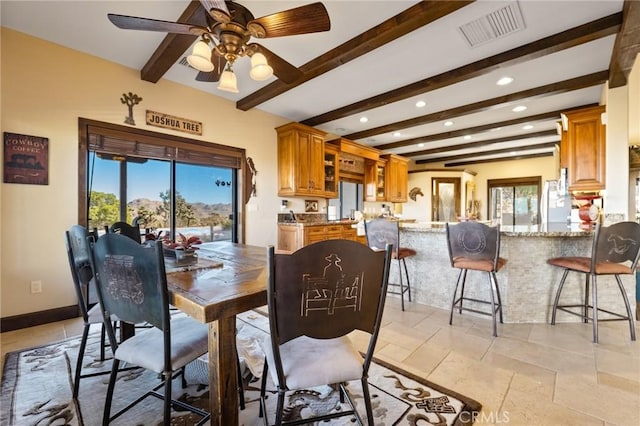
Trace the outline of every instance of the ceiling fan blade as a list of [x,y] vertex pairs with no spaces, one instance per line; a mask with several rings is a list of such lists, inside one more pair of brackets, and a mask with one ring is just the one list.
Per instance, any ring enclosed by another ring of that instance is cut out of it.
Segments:
[[212,52],[211,60],[214,65],[214,70],[210,72],[199,72],[196,77],[196,81],[209,82],[215,82],[219,81],[221,75],[226,65],[227,61],[223,56],[219,54],[215,48]]
[[247,28],[254,37],[263,38],[277,37],[327,31],[331,28],[329,16],[325,7],[322,3],[318,2],[307,5],[279,12],[252,20],[247,24]]
[[207,28],[195,25],[145,18],[114,14],[108,14],[108,19],[116,26],[121,29],[140,30],[164,32],[192,35],[199,35],[208,32]]
[[255,52],[259,52],[264,55],[268,63],[273,69],[274,73],[279,79],[285,83],[292,83],[302,76],[302,72],[298,68],[291,64],[262,45],[256,43],[252,43],[248,46]]
[[231,21],[231,15],[226,4],[225,0],[200,0],[200,2],[204,8],[210,15],[215,21],[222,23],[227,23]]

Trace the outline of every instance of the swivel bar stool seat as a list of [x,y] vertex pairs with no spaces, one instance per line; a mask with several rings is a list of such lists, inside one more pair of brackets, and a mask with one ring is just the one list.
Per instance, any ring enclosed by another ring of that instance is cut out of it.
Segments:
[[[596,225],[590,257],[559,257],[548,259],[546,263],[564,269],[562,277],[553,302],[551,324],[555,326],[557,309],[581,317],[585,324],[591,319],[593,325],[593,342],[598,344],[598,321],[628,321],[630,330],[631,340],[636,341],[635,327],[629,301],[620,276],[634,274],[640,257],[640,224],[633,222],[621,222],[608,226]],[[598,276],[613,275],[616,281],[626,308],[626,315],[599,308],[597,295],[598,285]],[[569,271],[585,273],[585,290],[583,303],[577,304],[559,304],[560,298]],[[600,312],[608,314],[606,318],[598,318]],[[590,281],[592,302],[589,304],[589,291]],[[575,312],[576,308],[580,308],[580,312]]]
[[[404,298],[404,294],[407,293],[409,303],[411,300],[411,290],[409,276],[406,264],[406,258],[416,255],[417,253],[414,249],[406,247],[401,247],[399,243],[399,224],[397,220],[382,218],[376,218],[365,222],[365,230],[368,246],[374,249],[384,249],[387,243],[393,245],[392,259],[397,260],[398,264],[399,282],[389,282],[388,286],[394,290],[387,290],[387,293],[400,295],[401,301],[401,310],[405,311]],[[406,282],[403,279],[403,268]]]
[[[498,314],[500,323],[503,323],[502,304],[496,274],[508,261],[499,256],[500,244],[500,225],[493,227],[477,222],[470,221],[462,222],[452,225],[446,223],[446,234],[451,266],[460,270],[452,298],[449,323],[451,326],[453,319],[453,311],[457,307],[460,314],[465,310],[485,315],[491,315],[493,324],[493,336],[497,337],[496,313]],[[468,270],[486,272],[488,277],[490,301],[465,296],[465,283]],[[490,305],[490,312],[463,305],[465,301]],[[460,297],[456,295],[461,284]]]

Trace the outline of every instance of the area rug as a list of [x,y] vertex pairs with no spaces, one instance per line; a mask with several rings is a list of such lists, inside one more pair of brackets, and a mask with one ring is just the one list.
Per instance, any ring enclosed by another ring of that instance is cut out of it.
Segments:
[[[100,425],[109,374],[81,379],[79,399],[75,401],[71,398],[73,371],[80,338],[74,338],[45,346],[7,353],[0,391],[0,425]],[[377,360],[370,369],[370,388],[376,425],[454,425],[469,424],[482,407],[478,402]],[[240,424],[247,426],[262,425],[264,420],[258,417],[260,375],[262,362],[260,349],[268,323],[262,314],[249,313],[238,316],[238,342],[244,374],[246,408],[240,412]],[[329,386],[293,392],[286,398],[285,419],[302,419],[322,413],[344,410],[347,406],[340,404],[338,392]],[[188,365],[185,375],[189,386],[182,388],[179,378],[174,381],[174,397],[208,409],[206,358]],[[116,388],[113,405],[114,411],[158,383],[157,375],[139,369],[121,373]],[[157,425],[162,423],[162,402],[155,398],[148,398],[110,424],[117,425]],[[99,350],[99,333],[91,333],[86,351],[84,372],[109,371],[110,361],[96,361]],[[366,416],[359,381],[347,384],[358,411],[366,424]],[[188,412],[173,412],[172,425],[192,425],[200,419]],[[355,420],[352,415],[322,423],[322,425],[353,425]],[[273,407],[277,398],[270,383],[268,417],[273,421]]]

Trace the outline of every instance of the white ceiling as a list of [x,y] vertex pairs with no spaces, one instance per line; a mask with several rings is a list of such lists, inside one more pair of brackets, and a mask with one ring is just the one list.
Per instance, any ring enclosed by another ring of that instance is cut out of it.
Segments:
[[[504,1],[480,0],[315,78],[261,104],[257,108],[296,121],[301,121],[350,104],[518,47],[582,24],[622,11],[622,0],[555,1],[523,0],[517,1],[524,19],[524,29],[471,48],[459,30],[460,26],[514,2]],[[1,1],[1,25],[139,70],[143,67],[164,37],[163,33],[119,29],[107,20],[107,13],[176,21],[190,2],[184,1]],[[538,87],[608,69],[615,38],[615,34],[516,65],[503,67],[478,77],[360,113],[316,125],[334,135],[347,135],[380,126]],[[262,44],[294,65],[300,66],[414,5],[416,1],[323,0],[332,24],[329,32],[259,40]],[[373,146],[512,120],[516,118],[571,108],[600,101],[602,85],[552,95],[499,104],[482,111],[451,118],[453,126],[443,127],[444,120],[400,129],[400,137],[385,132],[357,140]],[[555,129],[555,118],[530,123],[533,129],[523,130],[524,123],[490,131],[469,132],[470,140],[459,135],[428,142],[422,148],[415,145],[387,150],[398,154],[498,138],[513,137],[512,141],[497,143],[487,147],[449,151],[443,154],[412,156],[415,160],[477,152],[482,155],[481,150],[513,148],[514,152],[482,156],[487,159],[517,154],[517,146],[558,141],[558,135],[524,139],[523,134]],[[241,58],[235,66],[240,94],[233,94],[216,90],[217,83],[196,82],[197,70],[176,63],[163,77],[234,101],[241,100],[275,80],[256,82],[249,78],[249,59]],[[309,3],[300,1],[240,1],[256,18]],[[494,84],[502,76],[512,76],[515,82],[505,87]],[[527,111],[515,113],[511,110],[516,105],[526,105]],[[416,108],[416,100],[425,100],[426,107]],[[543,148],[537,152],[551,152],[555,148]],[[361,123],[360,116],[367,116],[369,122]]]

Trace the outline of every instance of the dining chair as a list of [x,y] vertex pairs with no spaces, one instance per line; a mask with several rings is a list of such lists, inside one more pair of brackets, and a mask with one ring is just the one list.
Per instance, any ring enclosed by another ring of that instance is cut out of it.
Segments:
[[[628,321],[632,341],[636,340],[635,326],[629,300],[622,282],[620,275],[634,275],[640,256],[640,224],[633,222],[620,222],[607,226],[596,223],[592,245],[591,256],[571,257],[567,256],[548,259],[547,264],[564,269],[554,300],[552,311],[551,325],[556,325],[556,311],[560,310],[581,317],[584,323],[592,320],[593,332],[593,342],[598,344],[598,321]],[[621,294],[626,310],[626,315],[601,308],[598,304],[598,276],[614,276]],[[568,275],[571,271],[585,274],[584,303],[576,304],[558,304]],[[607,318],[599,318],[599,312],[607,314]],[[591,305],[589,301],[589,288],[591,282]],[[574,308],[580,308],[580,312],[576,312]]]
[[[500,323],[503,323],[502,303],[496,273],[507,264],[507,260],[499,256],[500,248],[500,225],[492,227],[476,221],[468,221],[454,224],[446,223],[446,237],[451,267],[460,269],[454,290],[451,304],[449,324],[452,325],[454,308],[458,308],[460,315],[464,310],[492,316],[493,336],[498,337],[497,331],[496,314],[498,314]],[[487,272],[490,300],[486,300],[465,296],[465,285],[467,274],[470,270],[474,271]],[[478,305],[489,304],[490,312],[480,310]],[[471,306],[463,305],[465,301],[472,302]],[[457,295],[459,286],[461,288],[459,298]]]
[[83,321],[83,330],[77,356],[73,384],[73,399],[77,398],[79,390],[80,379],[109,373],[106,371],[82,374],[82,370],[87,342],[91,326],[99,324],[101,329],[99,362],[105,361],[105,329],[102,325],[103,321],[102,313],[99,304],[89,306],[90,286],[95,288],[92,284],[94,274],[90,262],[89,246],[87,240],[90,234],[85,227],[78,225],[73,225],[69,230],[65,231],[65,244],[73,282],[76,293],[78,305]]
[[[265,360],[260,393],[260,414],[268,424],[266,405],[266,387],[268,374],[276,387],[278,396],[275,421],[276,425],[316,422],[352,414],[362,425],[362,421],[344,384],[359,379],[362,388],[368,423],[373,426],[373,414],[368,383],[368,373],[379,331],[384,307],[392,249],[392,245],[386,245],[384,250],[374,250],[355,241],[335,239],[318,242],[304,247],[290,254],[276,254],[273,245],[267,248],[268,267],[267,292],[270,333],[269,343],[265,345]],[[351,406],[350,410],[344,409],[315,418],[286,421],[283,417],[285,393],[291,390],[306,389],[321,385],[331,385],[339,389],[341,402],[347,397]],[[363,356],[347,335],[356,329],[368,334],[368,344]]]
[[[183,366],[208,352],[208,327],[187,316],[172,316],[169,311],[169,299],[162,245],[159,241],[150,246],[144,246],[123,235],[107,234],[100,237],[93,245],[91,252],[91,262],[95,272],[97,292],[102,306],[104,323],[114,354],[114,358],[104,407],[103,424],[108,424],[148,396],[153,396],[164,400],[163,411],[164,425],[170,425],[171,407],[179,407],[202,416],[201,425],[208,420],[209,414],[198,408],[172,398],[172,380],[184,372]],[[131,402],[111,416],[111,406],[120,363],[138,366],[159,374],[162,380],[160,384]],[[113,326],[109,318],[113,313],[122,321],[132,324],[146,322],[152,327],[139,332],[120,343],[116,340]],[[157,392],[164,385],[164,393]]]
[[[395,283],[389,282],[388,286],[399,290],[389,290],[388,293],[400,295],[401,301],[401,310],[405,311],[404,294],[407,293],[409,303],[411,300],[411,289],[408,271],[406,264],[406,258],[416,255],[418,253],[414,249],[400,246],[399,225],[399,221],[386,218],[377,218],[364,222],[366,238],[369,247],[382,249],[387,244],[391,244],[394,248],[392,255],[393,259],[397,260],[399,278],[399,282]],[[403,280],[403,268],[406,281],[406,286]]]
[[111,233],[120,234],[126,236],[139,243],[141,243],[142,239],[139,224],[131,225],[123,221],[119,221],[114,223],[106,229],[106,233]]

